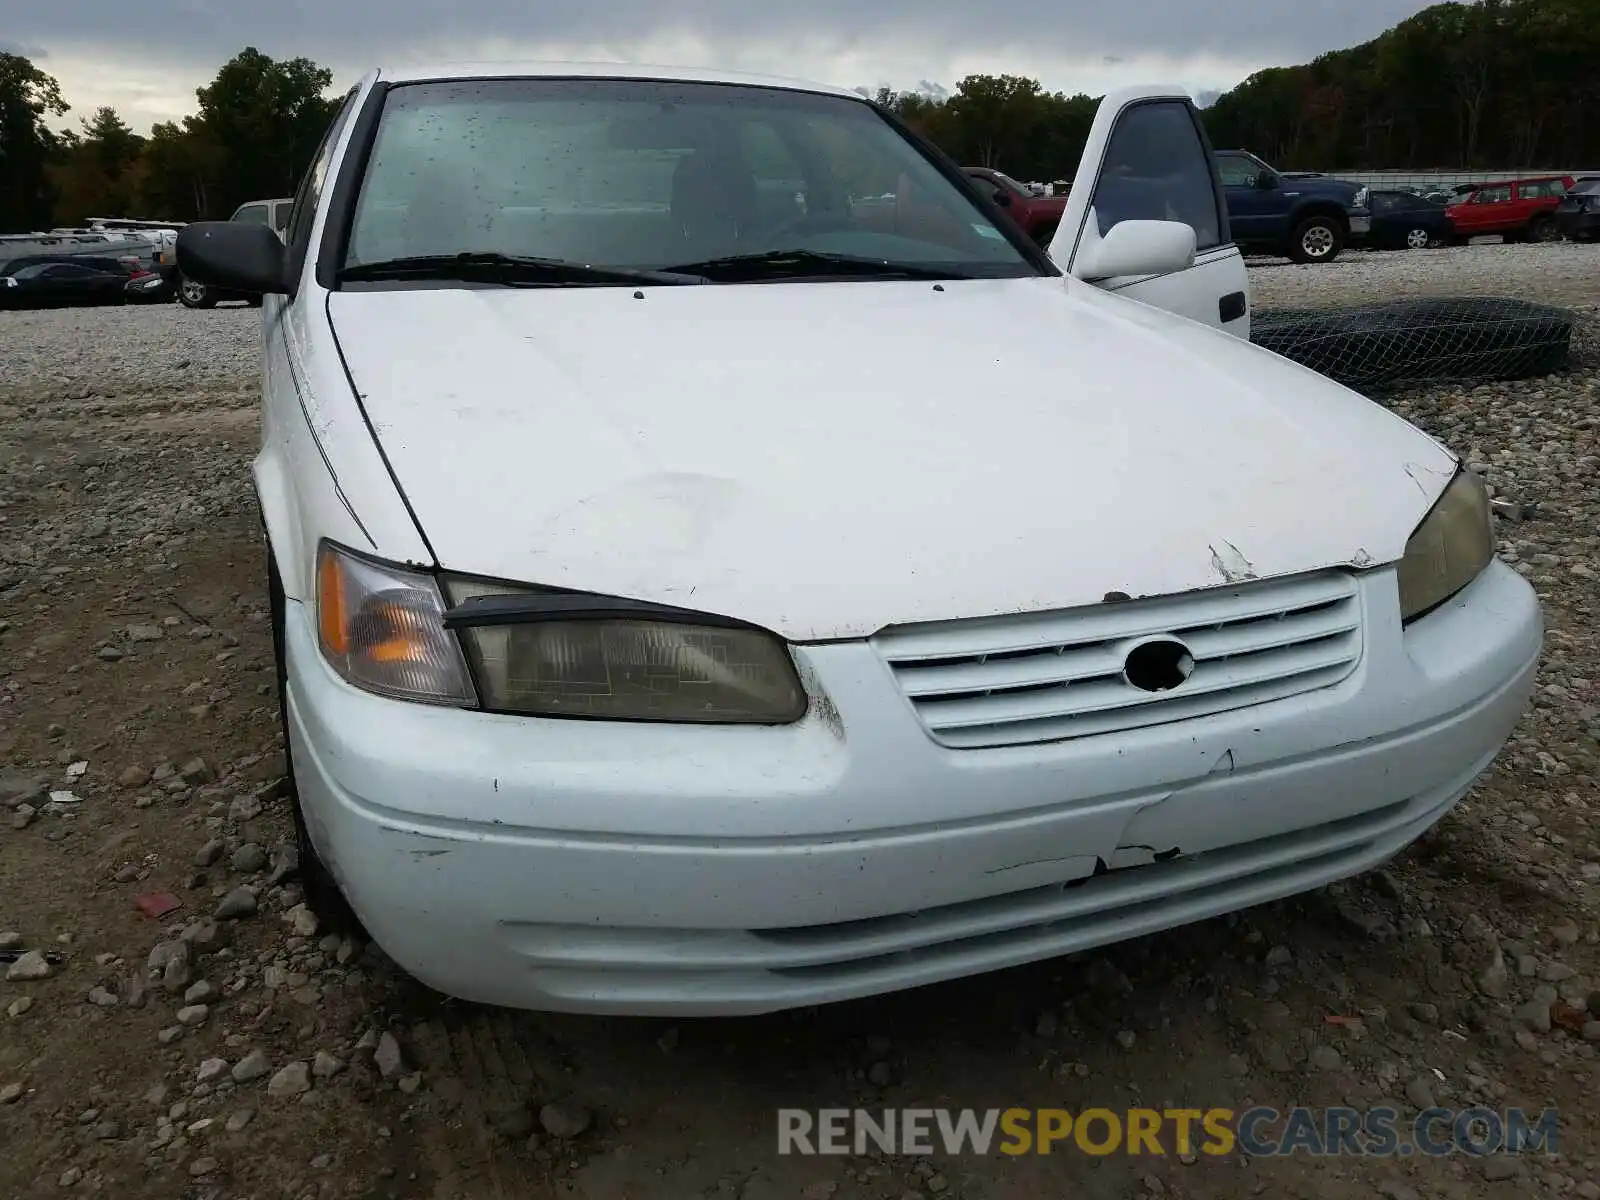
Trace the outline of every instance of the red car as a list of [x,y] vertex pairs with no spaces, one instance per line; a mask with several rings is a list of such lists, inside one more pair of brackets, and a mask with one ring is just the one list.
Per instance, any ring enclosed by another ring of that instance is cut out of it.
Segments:
[[1555,209],[1575,181],[1571,176],[1543,176],[1479,184],[1447,207],[1446,213],[1456,238],[1462,240],[1480,235],[1501,234],[1508,240],[1549,241],[1559,239],[1561,234],[1554,216]]
[[964,167],[962,171],[981,186],[985,185],[994,189],[997,200],[1017,224],[1040,245],[1048,247],[1066,206],[1066,197],[1064,193],[1052,196],[1039,196],[1020,183],[999,171],[984,167]]

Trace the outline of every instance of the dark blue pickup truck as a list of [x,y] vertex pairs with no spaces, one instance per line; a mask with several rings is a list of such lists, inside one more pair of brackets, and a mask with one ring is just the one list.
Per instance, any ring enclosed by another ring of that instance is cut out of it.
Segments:
[[1242,249],[1285,255],[1296,262],[1317,263],[1333,261],[1353,236],[1363,237],[1371,230],[1366,186],[1314,174],[1281,173],[1245,150],[1216,151],[1214,158],[1225,191],[1230,227],[1235,241]]

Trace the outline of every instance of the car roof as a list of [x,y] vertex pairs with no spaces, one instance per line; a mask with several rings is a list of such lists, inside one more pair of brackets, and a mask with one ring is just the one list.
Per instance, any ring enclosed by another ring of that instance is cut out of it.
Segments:
[[379,81],[393,83],[462,79],[534,77],[539,78],[584,78],[658,80],[764,86],[836,95],[861,100],[860,94],[842,87],[791,78],[709,68],[630,63],[535,61],[438,62],[379,68],[375,75]]

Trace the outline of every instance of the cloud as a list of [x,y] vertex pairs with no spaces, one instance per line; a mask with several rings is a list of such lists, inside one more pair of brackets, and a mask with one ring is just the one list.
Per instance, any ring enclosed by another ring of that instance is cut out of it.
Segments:
[[1282,6],[1197,4],[1192,0],[1018,0],[1006,5],[974,5],[965,0],[765,0],[539,0],[464,0],[452,6],[432,0],[281,0],[240,6],[235,0],[142,0],[138,20],[128,21],[124,0],[78,0],[68,3],[8,3],[8,35],[55,74],[78,113],[114,102],[135,127],[193,110],[193,92],[246,43],[277,57],[307,56],[335,69],[340,85],[385,62],[482,57],[641,61],[724,66],[812,78],[847,86],[952,87],[964,74],[1001,71],[1035,76],[1052,89],[1093,92],[1124,82],[1152,80],[1211,90],[1225,88],[1259,67],[1307,60],[1321,52],[1363,40],[1426,6],[1419,0],[1370,0],[1355,13],[1344,0],[1309,0]]

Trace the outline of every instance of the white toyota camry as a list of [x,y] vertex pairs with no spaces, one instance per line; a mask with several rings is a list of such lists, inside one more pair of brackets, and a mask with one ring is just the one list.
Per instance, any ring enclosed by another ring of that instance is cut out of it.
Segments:
[[1310,889],[1383,863],[1443,816],[1494,758],[1526,705],[1541,644],[1542,616],[1529,585],[1497,560],[1484,487],[1447,448],[1369,400],[1250,344],[1248,286],[1198,117],[1182,92],[1134,88],[1103,100],[1054,243],[1038,248],[950,161],[857,94],[789,81],[641,66],[502,65],[372,72],[348,95],[299,191],[286,237],[242,222],[190,225],[177,245],[186,278],[266,297],[263,435],[253,473],[266,527],[284,718],[307,888],[324,907],[345,903],[392,958],[437,990],[484,1002],[552,1010],[702,1014],[759,1012],[889,991],[1077,951]]

